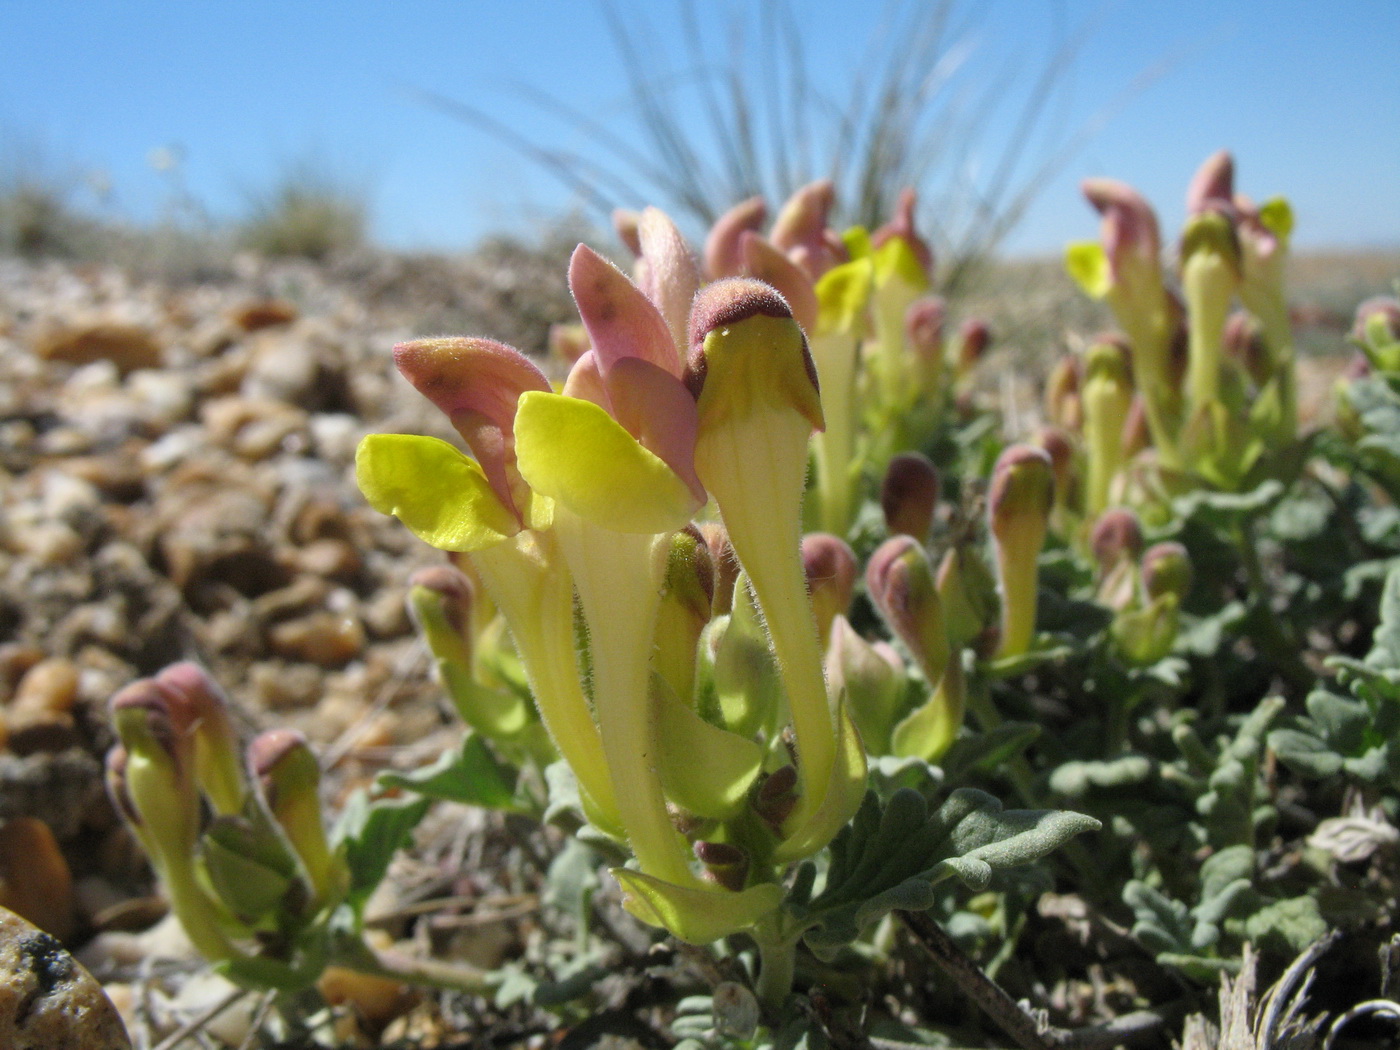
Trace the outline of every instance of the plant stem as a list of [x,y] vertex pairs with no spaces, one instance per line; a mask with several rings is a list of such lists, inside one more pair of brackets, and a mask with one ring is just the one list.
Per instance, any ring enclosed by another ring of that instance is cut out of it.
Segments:
[[343,963],[349,968],[368,975],[382,977],[413,985],[426,986],[476,995],[489,995],[495,990],[488,974],[472,967],[450,964],[428,959],[414,958],[396,951],[370,949],[367,956],[356,953],[354,958]]
[[778,920],[774,918],[766,921],[754,929],[753,935],[759,949],[759,969],[755,985],[755,994],[766,1012],[776,1015],[792,989],[795,972],[797,937],[784,935],[778,928]]

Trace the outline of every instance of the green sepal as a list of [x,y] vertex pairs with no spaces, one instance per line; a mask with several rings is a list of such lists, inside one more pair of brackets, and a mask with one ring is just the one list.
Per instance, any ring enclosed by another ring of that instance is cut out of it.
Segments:
[[711,631],[721,631],[714,653],[713,684],[720,722],[727,729],[742,736],[751,736],[774,721],[782,694],[781,679],[752,592],[742,573],[735,584],[731,615],[712,624]]
[[626,910],[641,921],[663,928],[685,942],[702,945],[750,928],[777,910],[783,901],[783,887],[774,883],[762,883],[738,892],[695,886],[683,886],[661,880],[632,869],[614,868],[611,872],[624,891],[623,904]]
[[367,500],[376,510],[399,518],[417,537],[440,550],[461,552],[474,551],[500,543],[520,530],[520,524],[491,487],[480,464],[445,441],[425,436],[382,434],[365,437],[356,452],[356,481]]
[[437,660],[438,671],[454,707],[469,726],[494,739],[512,739],[524,733],[534,719],[534,708],[521,697],[506,691],[488,688],[477,682],[469,669],[458,663],[445,660]]
[[749,790],[763,763],[764,749],[752,740],[712,725],[676,696],[658,675],[653,675],[651,682],[653,716],[656,720],[658,746],[657,764],[666,796],[683,809],[702,817],[721,820],[734,816],[745,804]]
[[517,464],[523,478],[535,490],[562,503],[581,518],[617,532],[647,534],[670,532],[683,526],[698,508],[692,491],[664,461],[643,446],[601,407],[586,400],[531,390],[521,396],[515,419]]
[[[219,901],[241,922],[250,926],[258,925],[265,918],[275,918],[282,907],[297,903],[288,896],[298,881],[298,865],[288,846],[277,831],[269,827],[259,831],[248,820],[238,817],[217,817],[201,836],[196,861],[202,878]],[[310,889],[302,884],[303,901],[310,897]]]
[[1086,294],[1095,299],[1102,299],[1107,296],[1112,284],[1112,277],[1108,258],[1101,245],[1095,241],[1070,242],[1065,251],[1065,267],[1068,274]]
[[842,699],[835,712],[837,731],[835,754],[830,776],[824,788],[822,799],[814,808],[799,804],[793,815],[811,814],[801,824],[789,830],[774,852],[774,863],[785,863],[811,855],[826,845],[855,814],[865,793],[867,780],[866,756],[859,734]]

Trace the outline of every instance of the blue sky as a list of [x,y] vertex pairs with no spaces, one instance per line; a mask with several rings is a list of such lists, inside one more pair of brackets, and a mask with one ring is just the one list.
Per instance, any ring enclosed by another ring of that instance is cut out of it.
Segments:
[[[538,87],[628,135],[628,90],[601,4],[585,0],[342,0],[319,3],[265,0],[0,0],[0,164],[37,163],[64,173],[102,171],[111,184],[111,211],[140,219],[152,217],[170,198],[172,177],[151,167],[151,150],[176,145],[184,158],[178,174],[190,194],[218,216],[236,214],[249,195],[308,157],[368,195],[378,238],[396,246],[455,249],[497,229],[527,229],[577,203],[568,191],[492,138],[421,103],[413,87],[469,101],[524,133],[576,150],[586,139],[530,107],[514,85]],[[1032,75],[1075,26],[1093,25],[1077,61],[1061,79],[1051,127],[1073,132],[1125,94],[1127,102],[1043,189],[1006,248],[1017,253],[1055,253],[1066,239],[1093,237],[1096,223],[1075,186],[1085,175],[1111,175],[1134,183],[1157,205],[1168,231],[1180,225],[1186,181],[1202,159],[1221,146],[1235,151],[1239,188],[1261,199],[1284,192],[1298,212],[1297,244],[1304,247],[1400,247],[1400,11],[1398,0],[1120,0],[986,0],[962,4],[968,60],[952,82],[968,92],[1009,75],[1008,104],[985,121],[973,161],[985,173],[1009,136],[1017,102],[1033,89]],[[849,81],[878,18],[849,3],[796,0],[813,72],[834,95]],[[635,7],[617,0],[615,11],[647,10],[647,43],[659,77],[682,78],[692,68],[677,4],[662,0]],[[720,41],[741,4],[698,0],[702,34]],[[1139,91],[1129,88],[1153,68],[1164,71]]]

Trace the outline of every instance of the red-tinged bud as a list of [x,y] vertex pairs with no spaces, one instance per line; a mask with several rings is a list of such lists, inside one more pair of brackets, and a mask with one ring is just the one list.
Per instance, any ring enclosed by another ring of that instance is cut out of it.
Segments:
[[1141,565],[1143,588],[1149,600],[1154,600],[1166,594],[1174,595],[1178,601],[1183,601],[1190,589],[1193,574],[1188,550],[1178,542],[1162,542],[1154,545],[1143,554]]
[[716,221],[707,238],[704,253],[704,268],[706,277],[711,280],[742,275],[744,266],[744,256],[741,244],[743,232],[757,232],[761,230],[767,218],[767,208],[762,198],[755,196],[734,206]]
[[151,755],[157,752],[170,764],[177,775],[191,776],[193,763],[192,726],[189,721],[190,709],[152,679],[140,679],[119,690],[109,701],[110,716],[129,754]]
[[872,246],[878,248],[891,238],[898,237],[906,241],[926,274],[931,277],[933,273],[933,254],[927,243],[917,232],[914,216],[918,196],[913,188],[907,187],[900,191],[895,213],[891,220],[875,230],[872,235]]
[[1080,364],[1078,357],[1067,355],[1060,358],[1053,367],[1047,379],[1045,394],[1045,414],[1050,423],[1075,433],[1082,427],[1082,412]]
[[812,334],[817,324],[820,308],[813,281],[806,272],[772,244],[755,233],[746,230],[741,236],[741,247],[743,258],[743,275],[775,287],[789,303],[794,317],[805,333]]
[[1080,184],[1084,195],[1102,216],[1101,239],[1114,281],[1120,280],[1124,271],[1135,259],[1156,268],[1161,252],[1161,240],[1156,216],[1147,201],[1133,188],[1117,180],[1093,177]]
[[453,664],[465,671],[471,667],[473,639],[472,616],[474,589],[470,580],[456,566],[438,565],[419,570],[411,576],[407,601],[409,613],[436,658]]
[[550,326],[548,334],[548,346],[550,355],[565,365],[572,365],[591,347],[586,330],[580,323],[555,323]]
[[737,892],[743,889],[747,880],[751,860],[746,852],[733,844],[702,840],[694,843],[693,851],[704,868],[707,878],[725,889]]
[[962,323],[959,330],[959,346],[956,370],[960,377],[968,376],[985,354],[991,342],[991,330],[986,321],[980,318],[969,318]]
[[611,214],[611,219],[614,230],[623,246],[635,257],[640,258],[643,254],[639,229],[642,214],[634,210],[618,208],[613,210]]
[[770,239],[776,247],[787,253],[815,280],[821,277],[840,257],[826,235],[828,218],[835,201],[834,183],[828,178],[808,184],[796,191],[782,207],[770,232]]
[[155,683],[170,696],[172,703],[185,709],[178,719],[189,725],[193,737],[196,780],[219,814],[233,814],[241,811],[244,799],[244,786],[239,755],[239,737],[231,721],[229,704],[223,692],[203,668],[193,662],[183,662],[166,667],[156,676]]
[[[690,356],[684,380],[700,407],[702,429],[716,426],[733,414],[748,415],[759,404],[771,407],[788,406],[807,418],[814,430],[824,428],[817,374],[805,336],[795,323],[789,305],[775,289],[758,281],[736,278],[713,282],[698,293],[690,317]],[[780,323],[751,326],[750,321],[769,319]],[[790,322],[791,331],[785,330],[782,321]]]
[[780,833],[783,824],[798,802],[798,776],[795,766],[786,765],[761,779],[754,796],[753,808],[762,820],[775,832]]
[[949,643],[942,605],[935,582],[933,568],[923,546],[909,536],[896,536],[886,541],[873,553],[867,566],[866,579],[869,594],[878,611],[892,631],[905,645],[920,665],[930,685],[939,682],[949,658]]
[[1230,315],[1224,331],[1224,344],[1227,355],[1248,375],[1255,386],[1261,388],[1268,382],[1272,369],[1271,355],[1265,341],[1263,327],[1252,315],[1242,311],[1238,311]]
[[1002,604],[1000,657],[1019,656],[1028,650],[1033,638],[1037,604],[1038,558],[1043,547],[1049,514],[1054,500],[1054,476],[1050,456],[1042,449],[1028,445],[1015,445],[1004,450],[994,468],[988,492],[988,515],[990,531],[995,540]]
[[1366,344],[1373,340],[1372,331],[1373,327],[1390,342],[1400,341],[1400,300],[1387,296],[1376,296],[1363,301],[1357,308],[1350,336],[1356,342]]
[[1211,206],[1212,202],[1233,202],[1234,163],[1232,156],[1227,150],[1220,150],[1207,159],[1196,172],[1189,185],[1187,196],[1188,215],[1197,215]]
[[942,298],[930,296],[916,300],[908,309],[905,320],[905,331],[910,345],[916,355],[923,361],[934,362],[941,368],[943,357],[943,332],[946,315],[946,304]]
[[854,553],[845,541],[834,535],[823,533],[812,533],[803,536],[801,551],[808,592],[811,598],[819,637],[824,647],[830,635],[831,625],[836,616],[846,614],[853,596],[859,568]]
[[1091,549],[1101,569],[1105,571],[1123,560],[1137,561],[1142,552],[1144,540],[1140,521],[1134,512],[1125,508],[1114,508],[1104,512],[1095,523],[1091,538]]
[[1122,439],[1125,461],[1130,461],[1141,452],[1151,446],[1152,442],[1145,401],[1141,394],[1135,394],[1124,423]]
[[248,768],[262,804],[281,828],[305,868],[317,900],[322,903],[335,896],[342,887],[343,877],[330,850],[323,821],[319,795],[320,781],[319,765],[304,735],[295,730],[277,729],[262,733],[250,743],[247,753]]
[[891,459],[881,483],[880,500],[888,534],[892,536],[902,534],[910,536],[922,543],[929,535],[938,501],[940,481],[937,469],[930,459],[919,452],[905,452],[898,454]]
[[709,552],[714,575],[712,612],[714,616],[725,615],[731,611],[735,585],[741,570],[740,564],[723,523],[719,522],[705,522],[698,525]]
[[1034,444],[1043,449],[1050,458],[1057,501],[1073,489],[1073,478],[1075,450],[1074,443],[1070,435],[1060,426],[1049,425],[1039,428],[1035,435]]

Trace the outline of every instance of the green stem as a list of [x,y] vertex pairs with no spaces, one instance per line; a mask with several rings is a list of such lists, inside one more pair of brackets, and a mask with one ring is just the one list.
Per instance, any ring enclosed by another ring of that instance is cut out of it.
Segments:
[[752,932],[759,949],[759,969],[755,985],[755,993],[764,1011],[776,1017],[793,987],[798,936],[784,933],[780,930],[780,918],[774,917],[764,921]]
[[507,620],[543,723],[595,809],[597,822],[608,831],[621,830],[617,804],[599,734],[582,687],[576,651],[573,614],[573,582],[550,534],[522,533],[506,543],[474,553],[471,558],[490,595]]
[[338,962],[348,968],[367,975],[386,978],[413,985],[431,987],[481,996],[492,995],[495,985],[488,974],[472,967],[445,963],[435,960],[414,958],[391,949],[369,949],[364,953],[356,951],[351,958]]
[[645,873],[683,886],[697,882],[688,864],[690,852],[670,820],[657,763],[658,748],[649,696],[650,661],[669,535],[619,533],[590,523],[560,505],[555,509],[555,529],[576,583],[588,628],[593,665],[595,708],[598,726],[621,821],[631,847]]

